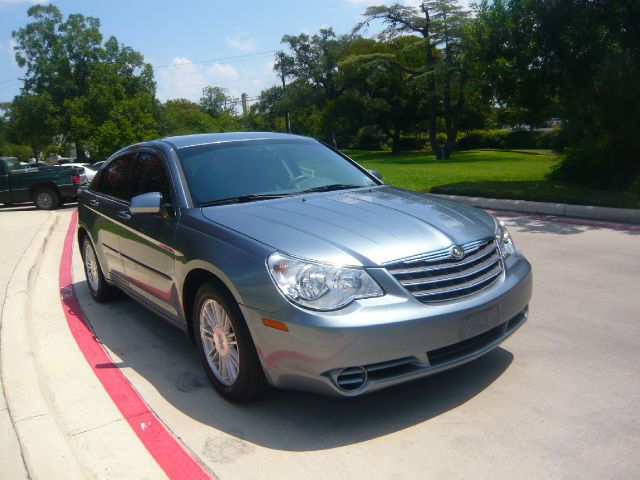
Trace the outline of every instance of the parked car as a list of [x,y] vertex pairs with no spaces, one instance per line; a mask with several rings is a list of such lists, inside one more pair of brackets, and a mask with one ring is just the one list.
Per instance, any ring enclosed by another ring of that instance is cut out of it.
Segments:
[[155,313],[189,333],[211,382],[221,395],[236,402],[254,397],[267,385],[345,396],[357,395],[429,375],[471,361],[496,347],[526,321],[532,286],[531,266],[516,248],[504,224],[482,211],[433,196],[389,186],[342,154],[310,138],[282,134],[232,133],[171,137],[130,146],[114,154],[80,196],[78,237],[90,293],[97,302],[108,300],[115,285]]
[[53,168],[51,167],[53,166],[43,162],[39,162],[33,161],[28,164],[29,168]]
[[62,168],[75,167],[82,169],[82,175],[84,176],[83,181],[90,182],[95,175],[96,171],[91,168],[91,164],[87,163],[71,162],[60,165]]
[[0,202],[6,205],[10,205],[14,203],[33,202],[37,208],[49,210],[56,208],[64,202],[77,199],[80,188],[88,184],[80,169],[74,168],[22,168],[19,161],[12,157],[0,157]]

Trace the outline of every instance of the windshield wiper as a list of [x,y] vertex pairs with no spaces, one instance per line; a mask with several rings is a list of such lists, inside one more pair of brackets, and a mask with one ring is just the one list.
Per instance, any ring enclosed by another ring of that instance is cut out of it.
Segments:
[[362,185],[346,184],[330,184],[328,185],[320,186],[301,191],[300,193],[326,192],[346,189],[357,188],[362,188]]
[[232,197],[209,201],[197,205],[197,207],[205,207],[224,204],[239,203],[245,203],[254,201],[263,200],[282,198],[290,194],[247,194],[243,195]]

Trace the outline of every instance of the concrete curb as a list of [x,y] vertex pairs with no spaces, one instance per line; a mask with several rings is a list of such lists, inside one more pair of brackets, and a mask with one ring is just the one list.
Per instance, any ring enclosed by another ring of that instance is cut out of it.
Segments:
[[33,321],[31,307],[34,284],[47,242],[57,222],[57,216],[53,215],[42,225],[17,264],[6,291],[5,304],[2,315],[2,345],[0,351],[1,372],[9,411],[22,451],[26,467],[30,478],[56,478],[63,473],[67,479],[85,478],[64,433],[58,424],[49,400],[44,393],[37,363],[30,340],[30,325]]
[[451,195],[437,194],[433,194],[439,197],[481,208],[541,214],[586,219],[634,224],[640,224],[640,209],[630,209],[588,206],[518,200],[497,199]]

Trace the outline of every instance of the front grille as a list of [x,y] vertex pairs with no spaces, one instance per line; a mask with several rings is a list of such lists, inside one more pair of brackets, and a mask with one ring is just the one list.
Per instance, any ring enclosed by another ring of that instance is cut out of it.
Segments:
[[462,245],[464,255],[459,259],[452,256],[454,247],[406,259],[385,265],[386,269],[416,298],[424,303],[440,302],[453,300],[473,294],[489,286],[497,280],[503,271],[503,267],[495,240],[493,238]]

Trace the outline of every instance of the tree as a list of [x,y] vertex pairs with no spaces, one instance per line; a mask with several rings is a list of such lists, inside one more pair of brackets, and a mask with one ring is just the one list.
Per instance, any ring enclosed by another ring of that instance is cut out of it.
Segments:
[[228,95],[228,90],[220,87],[210,86],[205,86],[202,91],[202,95],[199,102],[202,109],[214,117],[224,114],[231,114],[235,113],[236,102]]
[[[314,106],[322,110],[341,95],[344,90],[338,66],[340,60],[352,37],[347,35],[338,36],[329,28],[320,30],[318,34],[311,36],[304,33],[297,35],[285,35],[281,41],[288,46],[290,53],[278,52],[276,56],[278,62],[276,66],[280,68],[286,67],[286,74],[301,83],[307,83],[315,92],[312,98],[319,102]],[[336,127],[330,123],[322,125],[323,136],[336,146]],[[326,117],[329,122],[330,117]]]
[[[13,34],[16,41],[16,62],[26,70],[22,90],[14,102],[16,107],[10,111],[10,121],[31,144],[43,144],[43,135],[60,135],[75,144],[78,161],[83,161],[87,145],[102,157],[112,149],[156,135],[153,117],[155,106],[155,86],[151,67],[140,53],[120,44],[113,36],[103,43],[99,19],[78,14],[69,15],[65,20],[55,5],[36,5],[28,9],[31,22]],[[37,105],[39,109],[28,114],[28,109],[20,105]],[[39,122],[41,128],[31,129],[26,127]]]
[[549,106],[555,104],[555,109],[563,120],[563,133],[569,144],[568,154],[555,173],[560,178],[603,186],[626,187],[632,184],[640,185],[640,165],[635,138],[640,127],[640,85],[640,3],[621,0],[609,0],[605,2],[524,0],[517,2],[496,0],[491,3],[483,2],[478,11],[476,31],[485,63],[490,67],[488,80],[492,82],[498,96],[511,106],[534,110],[537,115],[544,115]]
[[223,114],[217,117],[212,116],[202,109],[200,105],[193,102],[187,99],[174,99],[168,101],[158,109],[159,127],[162,132],[167,135],[180,135],[200,133],[207,133],[233,130],[237,130],[242,127],[238,119],[228,114]]
[[6,105],[7,115],[10,120],[7,126],[7,133],[13,143],[29,145],[32,149],[35,158],[39,158],[39,154],[47,146],[51,144],[56,132],[56,111],[48,92],[35,95],[20,95],[15,97],[14,101]]
[[[392,56],[380,56],[379,58],[395,65],[420,81],[424,87],[424,92],[428,102],[429,132],[431,148],[438,158],[449,158],[457,137],[459,116],[464,107],[466,77],[459,60],[461,49],[462,34],[468,19],[468,14],[456,4],[455,0],[434,0],[422,2],[418,7],[396,4],[389,6],[374,6],[367,8],[363,15],[365,19],[356,26],[354,31],[360,31],[376,20],[381,20],[385,26],[379,36],[382,40],[409,34],[417,35],[421,38],[414,43],[422,49],[424,57],[424,67],[416,70],[411,68]],[[447,139],[444,145],[439,144],[437,136],[438,118],[443,114]]]
[[486,3],[480,3],[477,17],[469,29],[470,53],[475,58],[471,68],[486,86],[490,86],[493,100],[500,110],[505,122],[511,126],[517,124],[527,124],[532,129],[541,125],[550,118],[558,114],[557,99],[553,84],[547,77],[551,73],[543,64],[540,57],[535,60],[532,48],[537,49],[533,40],[530,36],[534,30],[535,19],[523,10],[509,12],[506,1],[498,0],[490,6]]
[[[350,102],[341,101],[345,105],[342,109],[342,118],[354,120],[355,112],[360,113],[358,120],[361,127],[377,127],[384,131],[391,143],[393,153],[399,153],[401,148],[400,142],[402,133],[415,126],[419,119],[419,86],[401,65],[417,69],[422,63],[422,59],[413,47],[416,41],[415,37],[403,36],[384,42],[368,39],[357,39],[348,50],[348,55],[339,65],[344,74],[347,97],[354,97]],[[359,106],[355,105],[354,99],[359,100]],[[388,61],[391,57],[395,61]]]

